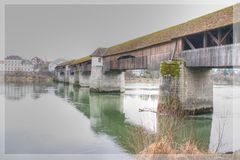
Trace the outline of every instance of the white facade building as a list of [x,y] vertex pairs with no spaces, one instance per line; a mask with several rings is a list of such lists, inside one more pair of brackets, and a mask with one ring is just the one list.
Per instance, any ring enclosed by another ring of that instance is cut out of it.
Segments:
[[32,61],[27,60],[23,60],[22,63],[21,67],[22,67],[21,71],[26,72],[33,72],[34,66],[31,62]]
[[20,71],[21,69],[22,58],[18,56],[9,56],[5,58],[5,71],[9,72]]
[[21,57],[17,56],[9,56],[5,58],[5,71],[10,72],[15,72],[19,71],[28,72],[32,72],[34,67],[32,63],[30,61],[22,59]]
[[5,64],[3,60],[0,60],[0,72],[6,71],[5,70]]

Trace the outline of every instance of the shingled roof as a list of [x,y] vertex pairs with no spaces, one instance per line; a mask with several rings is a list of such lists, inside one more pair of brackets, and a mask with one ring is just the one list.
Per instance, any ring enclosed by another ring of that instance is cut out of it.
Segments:
[[91,60],[91,56],[86,56],[84,57],[83,57],[79,59],[74,60],[70,65],[74,65],[79,64],[84,62],[89,61]]
[[106,54],[107,48],[97,48],[91,55],[91,57],[100,57],[104,56],[105,52]]
[[70,61],[66,61],[57,65],[57,67],[62,67],[68,65],[69,65],[75,61],[73,60],[68,60]]
[[217,28],[229,25],[238,22],[240,22],[240,18],[236,15],[239,10],[240,12],[240,4],[236,4],[236,5],[225,8],[206,15],[200,17],[186,22],[154,33],[137,38],[108,48],[108,49],[105,55],[106,56],[132,51],[143,48],[170,41],[173,39],[200,32]]

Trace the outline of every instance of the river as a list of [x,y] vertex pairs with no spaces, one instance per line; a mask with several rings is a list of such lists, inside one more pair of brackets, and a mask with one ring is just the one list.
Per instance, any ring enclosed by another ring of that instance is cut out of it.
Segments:
[[[126,92],[123,94],[102,94],[90,93],[88,88],[81,88],[71,85],[65,85],[61,83],[41,84],[28,84],[6,83],[4,92],[3,84],[0,91],[2,100],[5,92],[5,153],[8,154],[119,154],[128,157],[135,153],[134,147],[136,138],[136,128],[142,128],[151,133],[156,133],[159,129],[159,122],[162,119],[153,112],[139,112],[139,108],[146,108],[152,110],[156,110],[158,98],[158,87],[150,85],[142,84],[135,85],[129,84],[126,85]],[[240,131],[238,125],[240,118],[238,103],[240,105],[240,87],[224,86],[214,86],[214,110],[213,114],[209,114],[187,118],[185,125],[180,135],[186,136],[191,132],[196,140],[204,147],[213,152],[217,151],[221,153],[235,151],[240,149]],[[134,138],[129,137],[129,133],[133,135]]]

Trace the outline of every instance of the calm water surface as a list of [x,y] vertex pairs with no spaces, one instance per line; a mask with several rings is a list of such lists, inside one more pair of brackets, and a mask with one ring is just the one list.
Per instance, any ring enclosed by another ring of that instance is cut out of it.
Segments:
[[[160,122],[162,118],[151,112],[139,112],[139,108],[147,108],[152,110],[156,110],[158,95],[158,87],[149,85],[134,85],[128,84],[126,92],[120,95],[108,94],[97,94],[89,93],[89,89],[76,87],[71,85],[57,84],[26,84],[6,83],[5,88],[5,152],[11,154],[114,154],[119,154],[128,156],[134,153],[133,144],[129,138],[129,131],[134,136],[134,128],[138,127],[146,129],[148,132],[155,133],[161,128]],[[234,89],[230,86],[214,86],[214,113],[209,115],[204,115],[186,119],[186,124],[179,135],[186,136],[190,131],[193,136],[202,146],[212,151],[224,152],[240,150],[240,132],[237,128],[240,117],[238,104],[240,104],[240,95],[239,91],[240,87]],[[3,85],[1,85],[1,96],[3,96]]]

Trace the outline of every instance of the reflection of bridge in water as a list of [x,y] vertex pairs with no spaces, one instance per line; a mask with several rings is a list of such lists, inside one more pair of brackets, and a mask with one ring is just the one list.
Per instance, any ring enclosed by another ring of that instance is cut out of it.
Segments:
[[[164,125],[169,127],[170,124],[174,124],[174,119],[170,117],[156,116],[155,113],[151,113],[156,117],[150,120],[155,121],[156,126],[147,128],[147,124],[138,124],[128,120],[129,114],[131,117],[131,111],[126,111],[124,105],[128,105],[123,101],[127,98],[130,98],[132,102],[131,95],[130,97],[123,94],[114,94],[116,95],[108,94],[104,94],[90,93],[88,88],[81,88],[71,85],[65,85],[60,82],[56,91],[56,95],[63,97],[87,117],[89,118],[91,125],[92,129],[98,134],[106,134],[110,136],[120,145],[128,151],[135,152],[135,150],[132,145],[137,145],[138,141],[143,141],[143,135],[136,134],[136,132],[141,132],[141,130],[150,129],[148,133],[156,133],[164,129]],[[211,114],[209,117],[189,118],[184,121],[184,124],[180,130],[176,134],[176,139],[181,143],[187,136],[192,137],[196,142],[197,140],[199,146],[207,149],[210,143],[211,123],[212,125]],[[144,95],[143,101],[150,100],[150,96],[148,99]],[[129,108],[132,104],[130,102],[127,107]],[[134,114],[141,114],[139,111]],[[152,127],[156,130],[151,130]],[[145,117],[148,119],[150,117]]]
[[[182,105],[184,109],[194,111],[205,110],[212,111],[213,105],[213,85],[211,79],[211,72],[212,68],[227,68],[240,67],[240,58],[239,54],[240,48],[240,20],[238,16],[233,16],[240,11],[240,5],[236,4],[212,13],[193,19],[181,24],[153,33],[107,48],[98,48],[93,53],[86,57],[66,62],[61,64],[56,67],[56,79],[61,82],[76,84],[83,86],[89,86],[90,91],[99,92],[124,92],[125,88],[125,79],[124,75],[125,71],[138,69],[154,71],[158,71],[165,68],[160,66],[161,62],[168,62],[171,60],[177,59],[183,62],[180,66],[178,81],[178,85],[168,84],[165,81],[166,75],[162,75],[160,83],[160,96],[165,97],[167,94],[168,85],[177,90],[176,97]],[[171,73],[167,73],[169,76]]]
[[[44,94],[56,95],[69,103],[89,119],[89,124],[95,133],[101,135],[107,135],[112,139],[120,146],[126,150],[133,152],[137,151],[135,147],[139,142],[143,141],[143,136],[141,131],[146,130],[150,133],[156,133],[163,132],[165,127],[174,127],[175,119],[163,116],[156,116],[155,113],[138,111],[140,104],[144,107],[149,106],[153,109],[158,97],[151,93],[150,96],[145,91],[143,95],[138,89],[136,95],[132,89],[130,92],[126,91],[126,94],[90,94],[89,89],[85,88],[74,87],[73,85],[56,84],[45,85],[47,84],[35,84],[21,85],[9,83],[5,84],[6,90],[6,108],[12,100],[24,101],[25,97],[33,99],[37,99],[33,95],[39,92],[39,95]],[[239,130],[235,129],[237,127],[240,113],[239,108],[229,107],[229,103],[240,103],[239,90],[233,100],[231,95],[226,93],[231,93],[232,91],[231,87],[226,86],[224,87],[214,87],[214,94],[216,98],[214,100],[214,107],[215,107],[213,115],[205,115],[198,117],[190,117],[185,120],[178,131],[176,140],[181,142],[185,138],[189,136],[199,143],[200,147],[208,148],[212,151],[216,151],[217,147],[219,152],[226,152],[238,150],[240,149],[239,142]],[[17,99],[7,98],[17,96]],[[222,133],[222,137],[219,138],[220,133]],[[138,152],[143,146],[140,146]]]

